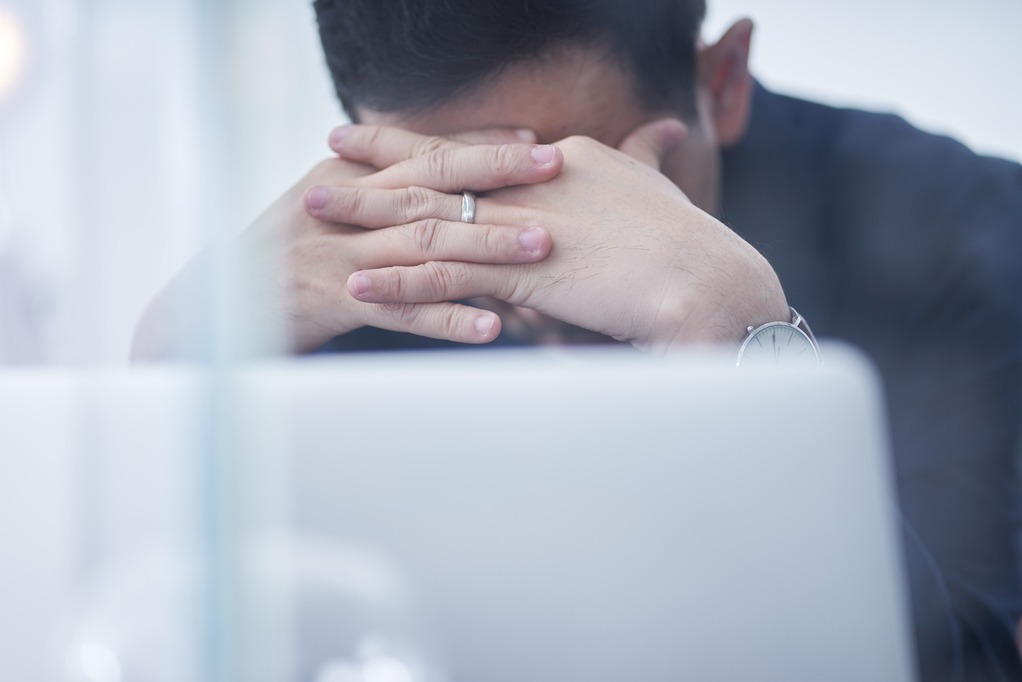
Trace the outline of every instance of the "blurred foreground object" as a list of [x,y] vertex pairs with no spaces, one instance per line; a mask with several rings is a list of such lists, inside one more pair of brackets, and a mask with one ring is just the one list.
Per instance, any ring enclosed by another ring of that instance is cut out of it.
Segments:
[[[875,377],[858,356],[827,347],[825,367],[735,370],[732,356],[692,355],[661,362],[633,353],[543,351],[314,359],[253,367],[223,376],[182,368],[131,372],[5,372],[0,383],[0,449],[19,456],[20,482],[4,495],[4,531],[21,560],[3,568],[1,629],[8,634],[0,678],[42,680],[275,680],[426,682],[477,679],[675,679],[681,670],[703,679],[911,679],[911,635],[881,400]],[[814,447],[797,447],[786,416],[799,414],[799,436]],[[233,438],[211,435],[219,422],[229,424]],[[71,486],[65,467],[71,460],[81,463]]]

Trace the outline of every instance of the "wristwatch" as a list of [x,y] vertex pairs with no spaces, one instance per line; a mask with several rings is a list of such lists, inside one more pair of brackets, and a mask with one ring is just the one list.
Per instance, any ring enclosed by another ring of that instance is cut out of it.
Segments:
[[791,315],[791,322],[770,322],[755,328],[751,326],[747,328],[747,335],[739,349],[736,366],[747,366],[796,362],[820,362],[819,346],[806,320],[793,308],[789,308]]

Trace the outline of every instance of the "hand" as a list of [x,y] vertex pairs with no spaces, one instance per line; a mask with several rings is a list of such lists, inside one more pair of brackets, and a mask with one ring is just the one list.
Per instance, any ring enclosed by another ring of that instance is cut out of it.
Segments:
[[[663,350],[676,343],[739,341],[747,326],[788,318],[787,302],[773,270],[760,254],[717,220],[693,205],[671,181],[658,172],[659,161],[686,131],[679,121],[663,120],[636,129],[616,151],[588,138],[572,137],[557,143],[565,158],[562,174],[546,183],[495,190],[476,200],[478,220],[492,225],[542,226],[551,232],[555,246],[543,262],[511,265],[439,261],[410,266],[399,264],[354,272],[348,281],[348,291],[358,300],[383,304],[435,302],[489,296],[652,350]],[[461,199],[455,196],[437,197],[435,202],[412,215],[395,207],[407,206],[402,172],[377,174],[389,189],[330,189],[337,201],[318,216],[333,221],[372,227],[453,214]],[[413,153],[414,134],[351,127],[340,144],[343,157],[383,167]]]
[[[543,182],[559,173],[563,158],[555,149],[520,143],[470,147],[436,138],[429,151],[378,173],[372,166],[339,159],[323,161],[275,203],[231,245],[230,251],[246,280],[244,305],[257,304],[284,327],[291,351],[312,350],[329,339],[366,325],[469,343],[485,343],[500,332],[500,319],[493,313],[449,302],[369,304],[349,296],[344,283],[356,270],[396,265],[412,266],[439,259],[492,263],[523,263],[539,261],[550,251],[550,235],[544,230],[457,222],[461,209],[425,220],[391,221],[383,231],[369,221],[362,227],[326,222],[314,217],[322,208],[338,206],[322,187],[385,187],[394,182],[416,186],[403,192],[404,206],[392,207],[391,217],[403,211],[410,216],[435,203],[436,197],[466,188],[484,191],[515,183]],[[205,253],[181,273],[152,303],[137,328],[132,359],[154,359],[183,355],[181,331],[201,327],[194,303],[203,299],[205,261],[211,256]],[[533,158],[533,150],[539,150],[540,160]]]

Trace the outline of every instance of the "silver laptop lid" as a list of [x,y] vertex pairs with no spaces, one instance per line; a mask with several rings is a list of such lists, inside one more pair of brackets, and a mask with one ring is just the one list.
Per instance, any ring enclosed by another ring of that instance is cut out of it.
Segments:
[[300,565],[294,598],[296,660],[304,678],[326,682],[586,680],[910,680],[909,634],[880,394],[874,376],[860,357],[842,348],[827,348],[824,367],[736,370],[732,359],[698,355],[665,362],[629,353],[520,351],[471,354],[358,355],[254,372],[243,379],[241,415],[268,430],[275,423],[293,458],[293,539],[266,555],[289,556]]

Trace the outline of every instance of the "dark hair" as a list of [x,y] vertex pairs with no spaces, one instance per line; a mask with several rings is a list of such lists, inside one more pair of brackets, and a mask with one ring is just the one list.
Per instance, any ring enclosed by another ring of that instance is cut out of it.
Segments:
[[705,11],[705,0],[313,0],[325,55],[341,103],[354,120],[357,107],[382,112],[417,112],[429,109],[478,87],[510,65],[541,57],[559,46],[573,44],[605,46],[634,77],[640,102],[652,110],[670,110],[691,118],[695,112],[696,42]]

